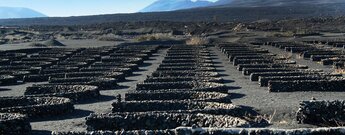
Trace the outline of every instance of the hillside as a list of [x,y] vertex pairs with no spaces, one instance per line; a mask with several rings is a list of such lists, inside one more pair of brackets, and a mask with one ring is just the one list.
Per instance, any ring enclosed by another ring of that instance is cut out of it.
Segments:
[[212,4],[212,2],[205,1],[201,0],[195,1],[194,2],[190,0],[159,0],[139,11],[140,12],[149,12],[166,11],[171,11],[185,9],[200,7],[204,7],[208,6]]
[[87,24],[103,23],[107,22],[134,21],[164,21],[187,22],[210,21],[217,21],[221,22],[234,21],[253,21],[263,19],[268,19],[272,20],[276,19],[295,18],[315,17],[326,16],[338,16],[345,15],[345,4],[322,4],[316,5],[304,4],[300,4],[295,6],[286,6],[264,7],[213,7],[192,9],[169,12],[140,13],[128,14],[118,14],[102,15],[92,16],[70,17],[41,18],[21,19],[10,19],[0,20],[0,25],[64,25]]
[[221,7],[261,7],[282,6],[296,6],[302,4],[308,4],[315,5],[322,4],[341,3],[345,3],[345,1],[341,0],[219,0],[215,2],[211,2],[203,0],[191,1],[193,0],[159,0],[139,11],[140,12],[149,12],[168,11],[172,11],[186,9],[205,7],[210,7],[214,6]]
[[0,19],[13,18],[28,18],[43,17],[47,17],[47,16],[43,14],[38,12],[31,9],[25,8],[8,7],[0,7]]

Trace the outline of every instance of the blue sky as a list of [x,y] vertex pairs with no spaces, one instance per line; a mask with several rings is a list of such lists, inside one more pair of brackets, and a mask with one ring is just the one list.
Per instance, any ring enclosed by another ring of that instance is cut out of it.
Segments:
[[[0,7],[24,7],[28,8],[33,9],[51,17],[60,16],[72,16],[89,15],[101,14],[124,13],[131,13],[136,12],[141,9],[147,6],[156,1],[157,0],[0,0]],[[214,0],[208,0],[211,1],[216,1]]]

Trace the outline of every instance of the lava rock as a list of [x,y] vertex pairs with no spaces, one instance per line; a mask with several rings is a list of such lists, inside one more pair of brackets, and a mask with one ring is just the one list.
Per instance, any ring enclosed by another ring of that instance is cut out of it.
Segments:
[[269,81],[268,85],[270,86],[268,87],[270,92],[284,92],[303,91],[344,91],[345,85],[345,79],[328,79],[324,80],[306,80],[286,81]]
[[74,102],[77,102],[90,99],[91,98],[96,98],[100,96],[99,90],[97,86],[81,85],[59,85],[49,84],[45,84],[43,85],[34,85],[30,87],[27,87],[25,92],[24,95],[29,96],[49,97],[65,97],[70,99]]
[[19,113],[28,115],[28,117],[36,117],[47,116],[51,116],[68,113],[74,110],[74,108],[73,104],[71,100],[67,98],[55,97],[1,97],[0,100],[0,112],[5,113]]
[[231,99],[229,94],[224,93],[212,92],[206,92],[186,91],[166,90],[161,90],[163,91],[137,91],[127,92],[125,95],[125,101],[140,101],[159,100],[188,100],[197,101],[214,102],[227,103],[231,103]]
[[104,90],[111,89],[118,87],[116,79],[112,78],[106,78],[88,77],[80,77],[76,78],[53,78],[49,80],[49,82],[55,84],[72,85],[92,85],[97,86],[100,90]]
[[25,135],[31,132],[31,126],[27,116],[23,115],[24,114],[10,113],[0,113],[0,134],[3,135]]
[[17,78],[13,76],[7,75],[0,75],[0,86],[6,86],[10,85],[17,84]]
[[123,129],[124,130],[130,130],[147,129],[151,130],[172,129],[181,126],[188,126],[197,125],[200,127],[250,127],[250,123],[246,120],[230,116],[222,115],[193,114],[179,113],[163,113],[145,112],[140,113],[120,113],[98,114],[92,114],[86,118],[87,131],[102,130],[109,130],[114,131]]
[[239,106],[233,105],[234,104],[220,103],[211,102],[193,101],[187,100],[183,101],[171,100],[169,101],[131,101],[115,102],[111,105],[113,106],[112,111],[113,113],[120,112],[155,112],[186,113],[201,113],[206,114],[223,115],[227,115],[235,117],[244,117],[248,114],[250,113],[250,112]]
[[301,101],[300,106],[296,116],[299,123],[306,124],[311,124],[321,126],[340,126],[345,124],[345,113],[344,109],[345,105],[345,101],[319,101],[314,100],[310,101]]

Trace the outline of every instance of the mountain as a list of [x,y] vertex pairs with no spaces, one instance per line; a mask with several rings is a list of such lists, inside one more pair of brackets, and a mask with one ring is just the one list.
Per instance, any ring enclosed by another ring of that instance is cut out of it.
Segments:
[[[247,1],[253,4],[247,4],[235,6],[229,6],[239,2],[243,0],[234,0],[233,2],[219,6],[206,7],[180,10],[167,12],[134,13],[132,14],[116,14],[102,15],[88,16],[66,17],[35,18],[23,19],[0,19],[0,25],[72,25],[97,24],[103,23],[118,22],[157,21],[189,22],[199,22],[203,21],[207,22],[211,21],[226,22],[236,22],[241,21],[248,22],[266,19],[272,20],[283,19],[294,19],[305,18],[339,16],[345,16],[345,1],[341,3],[334,3],[324,0],[301,0],[303,4],[296,4],[297,0],[289,0],[295,2],[288,2],[288,0],[244,0],[242,1]],[[257,1],[272,1],[270,5],[266,6]],[[282,5],[278,6],[275,1],[281,1],[286,2]],[[312,1],[315,2],[320,1],[316,4],[305,4]],[[324,2],[330,2],[328,3],[322,3]],[[338,0],[331,0],[334,1]]]
[[210,6],[212,3],[212,2],[201,0],[194,1],[190,0],[159,0],[141,10],[138,12],[152,12],[167,11],[171,11],[185,9]]
[[47,16],[43,14],[38,12],[31,9],[25,8],[9,7],[0,7],[0,19],[13,18],[28,18],[43,17],[47,17]]
[[204,0],[199,0],[195,1],[189,0],[159,0],[145,8],[139,11],[140,12],[150,12],[169,11],[173,11],[178,10],[195,8],[202,7],[259,7],[286,6],[293,6],[302,4],[309,5],[327,4],[336,3],[344,3],[345,1],[343,0],[219,0],[215,2],[211,2]]
[[155,21],[162,21],[185,22],[215,21],[222,22],[233,22],[242,21],[247,22],[265,19],[275,20],[278,19],[296,19],[301,18],[337,16],[341,16],[345,15],[345,3],[343,4],[331,4],[307,5],[285,6],[263,7],[214,7],[190,9],[167,12],[136,13],[132,14],[118,14],[102,15],[90,16],[68,17],[60,17],[40,18],[18,19],[0,19],[0,25],[10,25],[8,26],[17,25],[75,25],[96,24],[114,22],[120,22]]

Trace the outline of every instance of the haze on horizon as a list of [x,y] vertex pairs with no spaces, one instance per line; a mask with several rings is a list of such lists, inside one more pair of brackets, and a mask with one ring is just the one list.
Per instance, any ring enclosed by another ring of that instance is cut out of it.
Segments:
[[[0,7],[18,7],[29,8],[42,13],[50,17],[62,17],[73,16],[94,15],[104,14],[125,13],[135,13],[158,0],[98,0],[0,0]],[[218,1],[216,0],[207,0],[210,1]],[[196,0],[191,0],[194,1]]]

